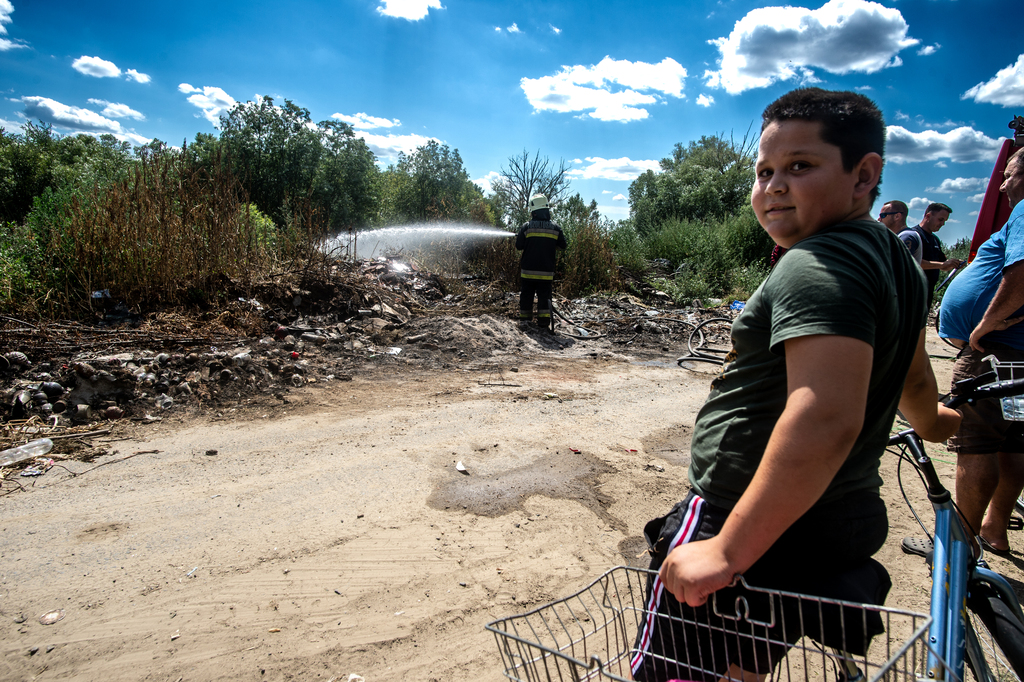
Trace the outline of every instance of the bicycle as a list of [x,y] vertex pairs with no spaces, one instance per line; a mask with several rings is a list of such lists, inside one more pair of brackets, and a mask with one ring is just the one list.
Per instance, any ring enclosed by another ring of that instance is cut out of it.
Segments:
[[[646,599],[651,583],[658,580],[656,572],[622,566],[613,568],[578,593],[518,615],[492,621],[485,627],[495,635],[508,680],[531,681],[611,679],[626,682],[633,678],[639,631],[657,619],[662,636],[683,624],[759,646],[782,648],[783,656],[770,662],[771,679],[823,679],[830,669],[838,682],[863,682],[884,679],[962,681],[965,660],[978,682],[992,682],[1021,678],[1024,667],[1024,615],[1009,583],[972,554],[969,536],[916,433],[909,428],[891,437],[890,446],[900,448],[900,462],[910,461],[923,476],[936,516],[933,538],[931,614],[750,587],[740,576],[736,581],[752,596],[737,598],[732,605],[718,603],[718,592],[709,600],[716,622],[682,622],[681,617],[648,609]],[[1013,396],[1024,393],[1024,380],[996,383],[994,372],[960,383],[961,395],[946,402],[951,408],[976,398]],[[857,642],[872,618],[881,621],[885,633],[868,646],[866,641]],[[825,623],[824,612],[831,612],[830,631],[805,631],[805,615],[817,613],[819,623]],[[714,672],[692,662],[664,658],[664,662],[710,674]],[[751,617],[750,600],[757,598],[768,603],[760,609],[767,617]]]
[[[922,478],[935,513],[931,560],[932,570],[931,613],[933,620],[929,633],[928,679],[949,680],[943,673],[948,670],[958,680],[962,679],[965,661],[977,682],[1024,678],[1024,616],[1015,593],[1004,577],[991,570],[985,562],[979,545],[977,557],[972,547],[973,529],[966,528],[949,493],[942,484],[929,457],[925,454],[921,440],[911,428],[890,437],[889,446],[898,448],[899,463],[910,462]],[[945,400],[947,407],[955,408],[971,400],[986,398],[1012,398],[1024,392],[1024,379],[997,382],[1000,363],[992,358],[993,371],[957,383],[959,395]],[[912,512],[927,534],[926,528],[911,506]],[[903,490],[899,466],[897,476]]]

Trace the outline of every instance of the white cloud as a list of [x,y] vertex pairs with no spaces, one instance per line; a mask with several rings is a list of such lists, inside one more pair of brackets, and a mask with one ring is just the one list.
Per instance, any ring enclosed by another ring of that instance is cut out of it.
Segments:
[[768,86],[780,80],[785,81],[800,78],[804,83],[817,81],[812,69],[821,69],[838,75],[852,72],[873,73],[902,63],[897,54],[903,49],[918,44],[918,40],[907,37],[908,25],[899,11],[868,0],[831,0],[817,10],[788,6],[777,6],[754,9],[736,23],[729,37],[708,41],[720,49],[719,70],[704,72],[710,87],[722,87],[731,94],[738,94],[746,90]]
[[502,31],[501,27],[497,27],[497,26],[493,29],[497,32],[501,32]]
[[507,27],[506,30],[510,33],[520,33],[522,32],[517,25],[518,24],[514,22],[514,23]]
[[147,74],[141,73],[134,69],[127,69],[125,72],[126,76],[126,80],[133,80],[142,84],[148,83],[151,81],[151,77]]
[[127,105],[119,103],[113,103],[103,100],[90,98],[87,102],[105,107],[101,114],[113,118],[132,118],[138,120],[145,120],[145,116],[141,113],[128,107]]
[[439,144],[443,142],[435,138],[422,136],[417,134],[395,135],[394,134],[382,135],[357,130],[355,133],[356,137],[362,138],[373,153],[377,156],[378,160],[392,163],[397,161],[399,153],[410,155],[418,148],[425,145],[431,140],[436,140]]
[[381,5],[376,9],[381,15],[405,19],[412,21],[420,20],[427,16],[429,9],[444,9],[441,5],[439,0],[381,0]]
[[[685,68],[671,58],[666,58],[657,64],[616,60],[606,56],[599,64],[590,66],[564,66],[558,74],[535,79],[521,78],[521,86],[534,110],[549,110],[563,112],[591,111],[586,115],[601,120],[628,121],[647,118],[649,111],[637,105],[655,104],[667,96],[681,98],[687,73]],[[645,94],[639,91],[652,91],[656,94]]]
[[97,57],[81,56],[72,63],[72,68],[83,74],[98,78],[109,77],[116,77],[120,75],[121,71],[114,63]]
[[628,197],[620,193],[615,195],[612,199],[614,201],[626,201]]
[[562,31],[563,30],[553,25],[549,24],[550,29],[551,28],[552,32],[556,34],[557,35],[561,34]]
[[[7,30],[5,24],[13,23],[10,15],[15,11],[10,0],[0,0],[0,35],[7,35]],[[23,42],[17,42],[4,38],[0,38],[0,53],[8,50],[27,47]]]
[[967,178],[957,177],[956,179],[946,177],[938,187],[929,187],[926,191],[950,194],[958,192],[975,192],[987,186],[988,180],[984,178]]
[[973,99],[977,102],[997,104],[1006,107],[1020,106],[1024,104],[1024,54],[1020,54],[1015,63],[998,71],[994,77],[985,83],[980,83],[971,88],[961,95],[961,99]]
[[903,121],[909,121],[911,117],[909,115],[897,110],[895,116],[896,120]]
[[983,133],[966,126],[956,128],[945,133],[929,130],[913,133],[900,126],[887,126],[886,160],[897,164],[947,159],[958,163],[994,161],[1002,140],[990,138]]
[[196,88],[187,83],[181,83],[178,87],[179,91],[190,95],[187,99],[190,103],[202,110],[203,116],[215,126],[219,125],[220,114],[225,114],[236,104],[235,100],[219,87],[207,86]]
[[606,218],[614,220],[623,220],[629,218],[629,214],[630,210],[628,206],[618,205],[614,204],[608,205],[599,204],[598,209],[601,215]]
[[714,100],[713,96],[706,95],[701,93],[696,100],[696,104],[703,107],[709,107],[714,104]]
[[983,202],[985,195],[985,191],[980,193],[976,194],[969,197],[966,200],[971,203],[979,203],[979,204]]
[[602,190],[602,192],[601,193],[605,195],[609,194],[613,194],[613,192],[609,190]]
[[2,128],[9,134],[19,133],[23,132],[23,122],[11,121],[0,118],[0,128]]
[[923,210],[927,208],[927,206],[934,202],[930,199],[925,197],[915,197],[907,204],[911,210]]
[[948,164],[947,164],[943,161],[940,160],[935,163],[935,167],[940,168],[948,168]]
[[599,179],[623,181],[631,181],[636,179],[639,175],[648,170],[658,172],[661,168],[659,161],[655,160],[634,160],[624,157],[616,159],[606,159],[598,157],[587,157],[586,161],[590,164],[582,169],[575,169],[568,171],[567,175],[579,179]]
[[976,210],[968,213],[968,216],[972,217],[976,217],[979,215],[979,211],[977,210]]
[[491,171],[481,178],[472,181],[481,188],[485,195],[493,192],[493,184],[502,176],[496,171]]
[[866,92],[871,91],[873,90],[872,86],[866,85],[862,86],[858,86],[854,89],[861,92]]
[[937,43],[933,45],[928,45],[924,46],[918,50],[917,54],[920,56],[928,56],[933,54],[941,48],[940,44]]
[[101,134],[111,134],[123,141],[131,141],[137,144],[147,143],[151,140],[132,131],[124,129],[118,121],[110,119],[90,110],[61,103],[49,98],[33,96],[20,98],[25,107],[23,112],[28,119],[37,119],[58,128],[66,129],[76,133]]
[[350,125],[357,130],[366,130],[380,128],[389,128],[402,126],[398,119],[390,120],[385,118],[373,117],[361,112],[354,115],[346,115],[339,113],[332,114],[331,118],[339,120]]
[[0,0],[0,35],[7,35],[7,30],[5,24],[13,23],[10,15],[14,12],[14,8],[10,0]]

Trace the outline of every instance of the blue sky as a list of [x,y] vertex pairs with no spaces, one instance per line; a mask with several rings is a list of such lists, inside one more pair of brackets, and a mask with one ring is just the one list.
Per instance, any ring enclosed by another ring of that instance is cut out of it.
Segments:
[[39,2],[0,0],[0,123],[11,132],[27,120],[46,120],[60,133],[111,133],[137,144],[156,137],[175,146],[199,132],[215,133],[217,116],[236,102],[267,95],[309,108],[314,121],[336,118],[350,122],[385,164],[433,138],[458,149],[472,178],[485,187],[510,156],[526,150],[571,163],[572,188],[613,219],[628,217],[628,184],[674,147],[704,135],[756,133],[760,112],[773,98],[799,85],[858,90],[877,101],[890,127],[882,200],[899,198],[911,205],[911,223],[919,220],[928,201],[944,201],[954,212],[940,235],[947,244],[974,231],[975,216],[999,146],[1013,115],[1024,115],[1024,41],[1019,37],[1020,3],[1003,0],[841,0],[767,4],[739,0],[538,2],[493,2],[458,0],[308,0],[301,2]]

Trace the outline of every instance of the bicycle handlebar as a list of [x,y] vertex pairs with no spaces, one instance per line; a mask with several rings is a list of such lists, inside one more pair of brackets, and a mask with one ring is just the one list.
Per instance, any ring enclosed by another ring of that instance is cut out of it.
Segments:
[[950,397],[944,403],[947,407],[955,408],[972,400],[987,398],[1002,398],[1024,394],[1024,379],[1001,381],[995,381],[996,375],[995,371],[991,371],[976,377],[958,382],[954,385],[959,389],[959,395]]
[[[959,395],[949,397],[942,403],[947,407],[953,409],[974,400],[988,398],[1000,398],[1024,394],[1024,379],[997,382],[995,371],[989,371],[979,376],[959,381],[955,385],[959,392]],[[914,433],[913,429],[908,429],[897,434],[890,436],[888,444],[892,446],[905,442],[910,434]]]

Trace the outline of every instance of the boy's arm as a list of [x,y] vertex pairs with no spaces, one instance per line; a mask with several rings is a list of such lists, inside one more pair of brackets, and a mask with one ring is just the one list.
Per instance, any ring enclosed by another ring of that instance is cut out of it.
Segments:
[[959,413],[943,406],[937,402],[938,389],[925,346],[926,330],[922,328],[914,356],[910,366],[899,404],[899,409],[922,438],[932,442],[941,442],[953,435],[959,427],[961,417]]
[[815,335],[785,341],[788,393],[786,406],[772,433],[761,462],[751,482],[716,537],[679,546],[670,553],[659,572],[666,587],[680,601],[695,606],[703,604],[711,593],[730,584],[735,575],[748,569],[777,539],[819,499],[846,459],[862,428],[874,351],[868,343],[850,337]]

